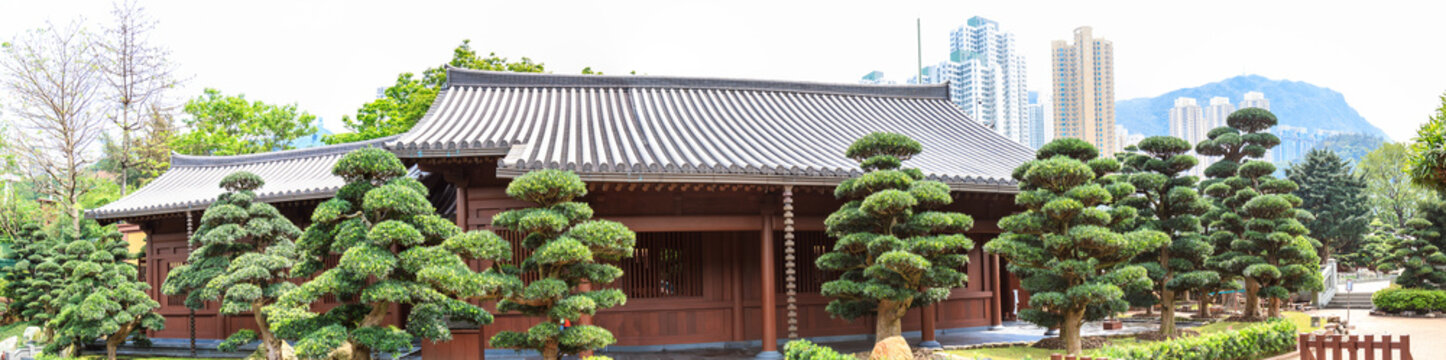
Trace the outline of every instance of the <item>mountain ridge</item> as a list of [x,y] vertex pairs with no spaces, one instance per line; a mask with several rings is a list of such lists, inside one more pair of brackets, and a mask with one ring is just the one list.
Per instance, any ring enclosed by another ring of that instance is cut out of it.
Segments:
[[1169,112],[1178,97],[1194,97],[1202,108],[1209,105],[1210,98],[1220,96],[1229,98],[1232,105],[1239,106],[1245,92],[1252,91],[1262,92],[1270,104],[1270,109],[1277,117],[1282,125],[1314,129],[1364,134],[1390,139],[1384,131],[1367,121],[1347,103],[1342,94],[1333,90],[1302,81],[1276,80],[1259,75],[1241,75],[1202,85],[1178,89],[1153,97],[1135,98],[1116,102],[1116,124],[1122,125],[1132,133],[1140,133],[1148,136],[1169,135]]

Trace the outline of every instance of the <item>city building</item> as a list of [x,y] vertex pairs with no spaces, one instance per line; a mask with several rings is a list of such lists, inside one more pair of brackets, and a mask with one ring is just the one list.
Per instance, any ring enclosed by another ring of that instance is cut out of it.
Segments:
[[1236,110],[1230,102],[1229,98],[1216,96],[1211,98],[1208,106],[1203,109],[1203,117],[1206,135],[1210,131],[1216,128],[1228,126],[1226,120],[1230,114]]
[[1192,144],[1195,144],[1206,138],[1205,135],[1207,130],[1205,122],[1203,120],[1202,109],[1194,98],[1184,97],[1178,97],[1174,103],[1174,107],[1170,110],[1169,121],[1169,126],[1170,136],[1181,138]]
[[916,77],[909,82],[919,84],[949,83],[951,100],[972,118],[1010,139],[1025,145],[1033,143],[1029,116],[1024,57],[1015,49],[1014,34],[1002,30],[997,22],[981,17],[967,19],[966,24],[952,31],[950,37],[950,60],[923,69],[923,79]]
[[1075,28],[1073,43],[1065,40],[1055,40],[1051,46],[1051,82],[1053,90],[1055,137],[1079,138],[1093,144],[1105,154],[1111,154],[1119,148],[1115,130],[1115,105],[1113,75],[1113,45],[1109,40],[1094,37],[1090,26]]
[[[430,109],[407,134],[362,142],[240,156],[174,156],[171,169],[145,187],[85,215],[105,223],[126,222],[129,236],[140,231],[147,241],[141,273],[166,320],[166,329],[147,333],[152,338],[184,338],[192,332],[202,339],[221,339],[238,330],[257,326],[249,314],[222,316],[214,305],[195,311],[192,323],[182,297],[160,292],[167,271],[187,261],[189,230],[199,223],[203,210],[222,190],[215,184],[234,171],[251,171],[266,180],[255,200],[273,204],[295,223],[305,225],[316,205],[333,197],[344,182],[330,170],[346,152],[363,147],[381,147],[396,153],[429,192],[437,214],[468,230],[494,230],[513,244],[512,266],[525,257],[522,236],[494,227],[493,216],[504,210],[534,206],[505,195],[509,180],[536,169],[572,170],[588,183],[587,202],[598,218],[620,222],[637,233],[634,256],[617,264],[626,271],[615,283],[591,285],[619,289],[628,297],[625,305],[602,310],[578,322],[608,328],[618,341],[605,352],[660,352],[679,349],[750,348],[777,359],[778,340],[793,336],[837,341],[870,339],[875,325],[869,317],[851,321],[829,316],[820,287],[833,276],[811,265],[836,244],[825,232],[824,218],[844,204],[833,196],[833,187],[859,172],[859,164],[842,153],[854,140],[873,131],[894,130],[919,140],[926,150],[904,163],[949,186],[956,200],[942,210],[970,214],[976,224],[965,234],[978,243],[968,254],[967,283],[933,304],[911,308],[902,330],[921,333],[927,342],[943,329],[978,330],[1002,324],[1007,304],[1029,304],[1028,295],[1000,257],[981,251],[1000,232],[999,219],[1016,211],[1013,169],[1034,158],[1034,151],[983,127],[951,103],[947,85],[897,86],[675,77],[505,73],[450,68],[447,83]],[[538,321],[515,313],[498,313],[490,326],[455,322],[451,341],[421,342],[421,359],[478,359],[486,356],[519,357],[516,351],[488,348],[485,341],[502,330],[525,331]],[[386,324],[406,327],[405,306],[393,305]],[[337,306],[336,299],[324,298],[321,309]],[[473,260],[474,270],[493,265]],[[483,101],[503,96],[515,101]]]
[[1254,107],[1263,109],[1270,110],[1270,105],[1268,99],[1266,99],[1263,93],[1255,91],[1245,93],[1239,107],[1241,109]]
[[872,84],[876,85],[883,84],[892,84],[895,82],[885,79],[884,74],[882,71],[875,70],[870,72],[862,77],[859,83],[862,84]]
[[1137,133],[1132,133],[1122,125],[1116,124],[1113,132],[1117,138],[1112,142],[1118,146],[1109,152],[1118,152],[1131,145],[1135,145],[1142,141],[1147,137],[1143,134]]
[[1028,110],[1031,130],[1029,147],[1037,149],[1052,140],[1053,136],[1053,127],[1051,127],[1053,115],[1052,103],[1048,94],[1041,95],[1036,91],[1029,91],[1029,103]]

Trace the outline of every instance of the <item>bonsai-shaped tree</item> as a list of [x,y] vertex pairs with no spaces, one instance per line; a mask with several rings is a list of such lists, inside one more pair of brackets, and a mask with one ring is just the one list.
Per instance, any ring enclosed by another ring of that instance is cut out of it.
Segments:
[[63,270],[68,276],[57,300],[62,310],[46,324],[56,333],[45,349],[45,353],[58,354],[64,351],[72,355],[83,345],[97,338],[105,339],[108,360],[115,360],[117,347],[130,338],[141,344],[150,343],[145,337],[145,330],[161,330],[164,326],[164,318],[154,311],[161,306],[146,293],[151,286],[137,278],[138,271],[136,265],[125,261],[134,258],[120,233],[112,230],[98,240],[76,239],[57,252],[57,258],[64,259]]
[[1431,244],[1442,235],[1431,229],[1431,222],[1421,218],[1414,218],[1406,222],[1407,229],[1390,241],[1390,253],[1382,261],[1382,270],[1389,271],[1401,269],[1402,273],[1394,282],[1406,288],[1421,288],[1425,289],[1446,288],[1446,272],[1438,268],[1446,265],[1446,257],[1437,246]]
[[573,201],[587,194],[586,186],[575,173],[557,170],[540,170],[527,173],[513,180],[505,192],[515,199],[536,203],[537,207],[508,211],[496,215],[493,222],[495,226],[526,234],[522,245],[532,253],[518,268],[497,265],[497,269],[512,273],[535,275],[535,280],[523,288],[513,288],[497,305],[498,312],[516,312],[545,319],[525,332],[501,331],[490,339],[491,347],[536,350],[547,360],[555,360],[566,354],[574,354],[607,346],[616,341],[612,334],[604,328],[588,325],[562,327],[561,323],[578,321],[582,315],[593,315],[597,310],[625,304],[626,298],[620,289],[581,291],[577,287],[583,283],[608,284],[622,276],[622,269],[598,260],[615,261],[632,256],[636,240],[635,234],[622,224],[605,220],[591,220],[594,211],[585,203]]
[[5,280],[4,296],[12,301],[6,311],[8,317],[12,316],[19,321],[35,324],[42,324],[59,310],[54,300],[63,285],[64,274],[62,274],[60,263],[55,261],[54,256],[58,242],[43,232],[37,224],[27,224],[22,227],[17,243],[12,244],[13,253],[8,257],[16,260],[15,264],[5,269]]
[[1175,317],[1175,295],[1180,292],[1197,290],[1221,282],[1217,272],[1204,269],[1206,259],[1213,254],[1214,248],[1202,238],[1199,217],[1211,207],[1195,190],[1196,176],[1180,175],[1197,164],[1196,158],[1188,153],[1192,146],[1183,139],[1165,136],[1144,138],[1137,146],[1144,153],[1130,152],[1125,155],[1129,183],[1135,187],[1137,196],[1123,198],[1118,203],[1138,209],[1142,228],[1160,231],[1170,237],[1170,242],[1156,251],[1141,253],[1133,262],[1147,269],[1155,288],[1145,293],[1157,298],[1162,308],[1160,333],[1168,337],[1176,336]]
[[1109,175],[1122,167],[1115,158],[1098,157],[1098,151],[1090,144],[1079,139],[1065,138],[1050,142],[1038,150],[1037,159],[1017,167],[1012,176],[1020,183],[1016,203],[1027,210],[1003,218],[998,222],[1005,233],[985,244],[984,250],[1008,259],[1010,272],[1025,276],[1022,285],[1031,292],[1030,309],[1020,310],[1020,319],[1046,327],[1058,327],[1068,353],[1079,354],[1082,349],[1080,329],[1084,321],[1096,320],[1127,310],[1129,304],[1123,299],[1125,291],[1139,291],[1153,286],[1145,267],[1126,264],[1141,253],[1155,250],[1169,242],[1167,234],[1153,230],[1138,230],[1123,234],[1115,230],[1130,227],[1137,214],[1137,210],[1118,201],[1135,193],[1137,189],[1118,175]]
[[953,201],[949,187],[941,182],[924,180],[923,172],[915,168],[901,168],[902,162],[923,151],[920,143],[904,135],[893,133],[871,133],[855,141],[847,150],[846,156],[859,162],[864,173],[858,177],[845,180],[835,188],[835,197],[846,202],[825,220],[827,233],[838,240],[832,251],[819,257],[815,264],[822,270],[840,272],[839,278],[822,284],[821,294],[834,298],[825,308],[831,315],[849,319],[876,314],[876,342],[902,335],[901,320],[908,309],[944,300],[952,289],[963,286],[967,275],[963,271],[974,243],[961,233],[973,227],[973,218],[960,213],[929,210],[943,207]]
[[[187,307],[201,309],[206,301],[221,301],[220,312],[229,316],[251,311],[258,326],[263,346],[257,350],[269,360],[294,358],[290,346],[271,331],[267,317],[261,308],[272,303],[283,293],[296,286],[287,279],[296,255],[292,240],[302,232],[274,207],[267,203],[254,201],[256,197],[254,191],[265,184],[261,178],[249,172],[236,172],[222,179],[220,186],[227,191],[218,196],[201,217],[200,224],[190,241],[197,247],[189,254],[187,264],[171,270],[162,287],[163,292],[172,296],[185,294]],[[259,336],[255,331],[244,329],[232,335],[218,347],[224,351],[232,351],[238,346],[254,340]]]
[[[281,338],[299,340],[294,344],[297,357],[307,359],[336,358],[359,360],[370,359],[372,351],[398,353],[410,348],[415,335],[431,341],[451,340],[448,319],[484,324],[492,322],[492,315],[467,301],[494,298],[511,286],[520,286],[518,279],[490,270],[475,273],[466,265],[465,259],[506,260],[510,254],[509,244],[491,232],[462,232],[454,223],[438,216],[426,197],[427,189],[417,180],[404,176],[407,170],[393,154],[379,148],[365,148],[348,153],[334,166],[333,173],[347,182],[332,199],[317,205],[311,222],[296,245],[300,261],[291,269],[294,277],[316,276],[282,295],[275,303],[262,308],[272,330]],[[394,305],[411,305],[404,330],[384,322]],[[342,304],[323,314],[312,313],[310,305],[326,294],[333,294]],[[331,254],[341,254],[337,266],[322,271],[323,259]]]

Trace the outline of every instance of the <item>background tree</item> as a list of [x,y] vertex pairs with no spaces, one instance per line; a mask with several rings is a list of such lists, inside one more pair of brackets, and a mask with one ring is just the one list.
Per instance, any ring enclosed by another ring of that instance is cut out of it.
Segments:
[[169,143],[177,131],[170,111],[154,104],[147,113],[140,129],[132,135],[129,146],[125,146],[107,134],[102,137],[104,155],[95,165],[95,169],[116,174],[124,174],[124,185],[134,189],[143,186],[168,169],[171,152]]
[[5,276],[4,297],[10,300],[6,315],[19,321],[35,324],[44,324],[57,310],[54,302],[63,278],[60,269],[60,264],[54,261],[54,251],[58,242],[43,232],[38,224],[31,223],[23,226],[20,234],[12,244],[12,252],[5,258],[15,260],[15,264],[4,269]]
[[175,137],[170,145],[176,152],[189,155],[231,155],[248,154],[290,149],[292,140],[314,134],[318,129],[313,125],[315,116],[297,109],[297,105],[273,105],[258,101],[248,101],[244,95],[223,95],[219,90],[207,88],[202,95],[187,102],[183,111],[191,117],[183,120],[188,131]]
[[1021,185],[1015,202],[1026,211],[1001,218],[999,224],[1005,233],[985,244],[984,250],[1008,259],[1010,272],[1023,275],[1022,286],[1031,292],[1030,308],[1019,311],[1021,319],[1045,327],[1058,327],[1069,354],[1081,353],[1080,327],[1084,321],[1097,320],[1128,309],[1123,292],[1147,289],[1153,285],[1144,267],[1125,264],[1141,253],[1155,250],[1169,242],[1167,234],[1152,230],[1138,230],[1121,235],[1115,228],[1132,227],[1137,210],[1118,202],[1136,192],[1136,188],[1114,173],[1122,167],[1114,158],[1102,158],[1093,146],[1079,139],[1065,138],[1050,142],[1038,150],[1037,159],[1015,168],[1014,177]]
[[1292,193],[1302,199],[1299,208],[1308,211],[1324,221],[1313,221],[1305,223],[1311,235],[1322,243],[1319,254],[1321,259],[1328,259],[1337,251],[1352,251],[1359,247],[1362,238],[1368,231],[1370,209],[1366,195],[1366,184],[1351,172],[1351,165],[1330,150],[1314,149],[1308,152],[1304,160],[1286,169],[1287,178],[1299,187]]
[[1417,136],[1411,146],[1411,155],[1406,166],[1414,184],[1429,189],[1435,190],[1439,193],[1446,190],[1446,93],[1439,97],[1442,104],[1417,131]]
[[[274,302],[283,293],[295,287],[288,275],[296,257],[293,239],[301,235],[301,231],[270,204],[255,201],[255,191],[265,184],[258,175],[247,172],[239,172],[226,176],[219,185],[226,190],[205,211],[191,241],[196,247],[189,255],[186,264],[170,270],[162,287],[164,293],[171,296],[185,296],[186,307],[202,310],[205,301],[221,301],[220,313],[230,316],[251,311],[258,327],[263,346],[257,350],[270,360],[294,358],[291,348],[271,331],[266,315],[261,308]],[[233,334],[222,345],[222,351],[232,351],[237,346],[255,340],[258,336],[257,332],[246,329]]]
[[423,71],[420,79],[410,72],[399,74],[395,83],[383,91],[383,96],[363,105],[354,116],[343,116],[344,126],[353,132],[327,136],[324,141],[329,144],[353,142],[389,136],[406,132],[425,114],[446,82],[448,67],[479,70],[541,73],[545,66],[526,57],[517,62],[509,62],[493,53],[481,58],[470,46],[470,40],[465,40],[454,50],[452,59],[446,63]]
[[169,50],[152,44],[148,36],[155,26],[155,21],[149,18],[135,0],[121,0],[112,4],[113,24],[105,29],[104,36],[97,43],[100,53],[99,66],[109,87],[108,93],[112,108],[109,119],[120,129],[120,139],[115,143],[119,149],[112,155],[119,174],[120,193],[123,197],[130,188],[131,169],[141,161],[133,157],[133,135],[146,127],[145,113],[162,98],[164,91],[179,85],[179,81],[172,76],[176,66],[169,61]]
[[1410,175],[1406,172],[1407,164],[1411,151],[1406,143],[1383,143],[1379,148],[1366,154],[1356,165],[1356,173],[1366,184],[1365,193],[1369,201],[1372,215],[1395,228],[1404,228],[1406,221],[1414,217],[1418,202],[1430,196],[1428,191],[1412,184]]
[[1446,272],[1438,267],[1446,267],[1446,254],[1442,253],[1439,247],[1433,244],[1433,240],[1439,239],[1441,234],[1431,229],[1431,222],[1420,218],[1408,220],[1406,228],[1400,230],[1390,242],[1390,254],[1382,260],[1382,269],[1387,271],[1402,270],[1402,274],[1394,282],[1406,288],[1423,288],[1427,289],[1446,288]]
[[[1429,196],[1419,202],[1416,211],[1417,217],[1429,221],[1431,225],[1427,229],[1435,232],[1439,234],[1446,234],[1446,201],[1438,195],[1436,196]],[[1439,248],[1446,249],[1446,240],[1442,237],[1438,237],[1431,243]]]
[[10,42],[0,43],[5,54],[0,59],[0,69],[5,72],[2,85],[12,96],[5,103],[10,107],[9,115],[17,120],[14,137],[24,169],[28,170],[36,191],[52,197],[72,221],[70,230],[77,234],[81,231],[82,207],[79,200],[91,188],[84,183],[87,168],[93,161],[93,145],[103,132],[98,102],[103,84],[102,74],[94,60],[94,43],[91,35],[77,23],[62,27],[47,23],[47,28],[30,31]]
[[1379,269],[1383,262],[1390,254],[1390,241],[1396,238],[1396,228],[1375,218],[1369,226],[1372,230],[1371,234],[1364,236],[1358,247],[1354,251],[1336,254],[1339,263],[1350,268]]
[[1209,210],[1210,204],[1202,199],[1194,187],[1197,180],[1194,176],[1181,175],[1199,163],[1195,157],[1187,154],[1193,147],[1183,139],[1156,135],[1142,140],[1137,147],[1144,153],[1126,152],[1124,166],[1128,175],[1127,182],[1134,186],[1137,196],[1122,198],[1119,203],[1139,210],[1141,228],[1159,231],[1169,236],[1170,242],[1155,251],[1141,253],[1133,262],[1147,269],[1154,284],[1153,293],[1157,295],[1162,308],[1160,334],[1169,337],[1176,336],[1175,319],[1175,295],[1179,292],[1196,290],[1220,282],[1218,273],[1203,269],[1206,259],[1213,254],[1214,248],[1202,237],[1199,216]]
[[606,329],[588,324],[563,328],[558,325],[564,321],[577,322],[583,314],[592,315],[598,310],[621,305],[626,302],[625,294],[619,289],[580,291],[577,286],[586,283],[607,285],[623,275],[623,271],[616,266],[598,261],[615,261],[632,256],[636,238],[633,232],[620,223],[604,220],[591,220],[594,211],[585,203],[572,201],[586,194],[586,186],[575,173],[556,170],[541,170],[527,173],[513,180],[506,191],[509,196],[519,200],[535,203],[537,207],[503,212],[494,217],[494,225],[527,235],[523,244],[532,254],[521,263],[517,273],[535,276],[535,280],[523,288],[513,288],[497,305],[498,312],[516,312],[545,319],[524,332],[504,331],[498,333],[489,341],[493,347],[537,350],[545,360],[557,360],[562,356],[602,348],[615,342],[613,335]]
[[[293,277],[315,276],[262,309],[273,332],[284,339],[293,339],[297,357],[309,359],[334,358],[361,360],[370,358],[372,351],[399,353],[411,348],[414,335],[434,342],[452,339],[447,320],[463,320],[479,324],[491,323],[492,315],[467,301],[498,298],[505,290],[521,286],[521,281],[494,268],[479,273],[471,270],[464,260],[506,261],[511,253],[509,243],[492,233],[480,231],[463,232],[451,221],[440,217],[427,199],[427,188],[416,180],[405,176],[407,170],[394,155],[380,148],[365,148],[348,153],[333,167],[333,173],[347,182],[334,198],[318,205],[306,230],[296,244],[300,259],[292,269]],[[404,330],[383,323],[393,305],[410,305]],[[323,314],[312,313],[310,305],[329,293],[343,304]],[[336,266],[322,271],[323,259],[332,254],[341,254]]]
[[55,335],[44,349],[48,353],[56,354],[62,349],[73,347],[78,348],[98,338],[105,339],[108,360],[115,360],[118,346],[131,338],[141,344],[149,344],[144,332],[148,330],[161,330],[164,326],[164,318],[154,312],[160,305],[146,293],[151,287],[138,278],[136,265],[125,261],[134,258],[128,250],[128,243],[112,228],[100,239],[75,239],[56,253],[67,260],[62,266],[67,275],[66,284],[57,300],[62,310],[46,325],[55,331]]
[[940,182],[924,180],[923,172],[915,168],[902,168],[901,164],[923,150],[920,143],[902,134],[890,133],[871,133],[855,141],[846,151],[846,157],[859,162],[864,173],[858,177],[845,180],[836,187],[834,196],[846,202],[825,220],[827,233],[838,240],[832,251],[819,257],[815,264],[822,270],[840,272],[839,278],[823,284],[821,294],[833,298],[825,309],[832,315],[848,319],[876,314],[876,342],[901,335],[901,321],[907,309],[944,300],[951,289],[963,286],[968,274],[961,272],[968,260],[967,254],[975,244],[961,233],[974,226],[972,218],[962,213],[935,211],[953,202],[948,186]]
[[[1247,317],[1258,317],[1258,294],[1259,284],[1252,279],[1243,277],[1244,269],[1233,258],[1243,255],[1232,247],[1233,242],[1244,236],[1246,216],[1238,212],[1250,196],[1233,196],[1240,190],[1248,186],[1249,182],[1244,180],[1228,181],[1236,177],[1237,171],[1249,158],[1257,159],[1262,158],[1268,150],[1280,144],[1279,138],[1265,131],[1277,124],[1275,116],[1266,110],[1255,108],[1240,109],[1227,116],[1227,126],[1213,129],[1207,134],[1207,138],[1196,145],[1196,152],[1201,155],[1221,157],[1217,161],[1206,168],[1204,174],[1209,178],[1198,186],[1211,198],[1213,207],[1204,217],[1207,234],[1216,251],[1206,264],[1222,276],[1222,281],[1244,280],[1247,299],[1245,313]],[[1211,194],[1207,189],[1218,184],[1226,186],[1217,194]],[[1202,316],[1208,316],[1208,298],[1202,305]]]

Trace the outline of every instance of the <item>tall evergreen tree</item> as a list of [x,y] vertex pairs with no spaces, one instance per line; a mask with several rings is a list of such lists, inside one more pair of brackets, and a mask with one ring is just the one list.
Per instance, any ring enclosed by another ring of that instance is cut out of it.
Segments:
[[565,354],[574,354],[604,347],[617,341],[605,328],[589,325],[561,327],[560,323],[578,321],[582,315],[593,315],[597,310],[622,305],[627,301],[621,289],[579,290],[580,284],[608,284],[622,276],[623,271],[616,266],[598,261],[615,261],[632,256],[637,235],[620,223],[604,220],[592,220],[593,210],[585,203],[573,200],[586,195],[586,186],[575,173],[557,170],[541,170],[527,173],[513,180],[505,190],[508,195],[519,200],[535,203],[537,207],[504,212],[494,217],[494,225],[527,235],[523,245],[531,250],[531,256],[522,262],[519,273],[535,275],[537,279],[523,288],[512,289],[498,304],[498,312],[516,312],[545,319],[525,332],[501,331],[489,341],[493,347],[537,350],[547,360],[558,360]]
[[1382,269],[1388,271],[1402,269],[1402,273],[1394,282],[1406,288],[1446,288],[1446,270],[1439,269],[1446,266],[1446,256],[1433,242],[1441,237],[1440,233],[1431,228],[1431,222],[1420,218],[1407,220],[1407,228],[1399,232],[1395,238],[1389,240],[1391,249],[1389,255],[1382,260]]
[[1244,278],[1246,286],[1246,308],[1244,316],[1250,318],[1259,317],[1259,298],[1263,296],[1270,300],[1270,317],[1278,316],[1279,303],[1293,291],[1304,291],[1322,288],[1314,240],[1304,236],[1309,230],[1301,223],[1313,220],[1309,212],[1294,208],[1302,202],[1300,198],[1290,193],[1297,189],[1296,184],[1288,180],[1274,178],[1275,166],[1269,162],[1254,160],[1246,162],[1245,157],[1261,158],[1269,148],[1279,145],[1279,139],[1265,131],[1277,123],[1276,117],[1265,109],[1247,108],[1236,111],[1227,117],[1227,127],[1212,129],[1208,139],[1197,145],[1196,149],[1201,155],[1222,156],[1221,160],[1206,169],[1206,175],[1213,178],[1203,184],[1204,192],[1215,200],[1216,209],[1211,211],[1211,240],[1215,244],[1217,256],[1209,260],[1223,272]]
[[[295,340],[296,356],[307,359],[370,359],[372,351],[398,353],[411,348],[414,336],[433,341],[451,340],[448,319],[483,324],[492,322],[492,315],[467,301],[494,299],[511,287],[521,286],[520,280],[493,269],[474,273],[464,260],[504,261],[512,254],[508,243],[493,233],[481,231],[462,232],[452,221],[441,218],[427,199],[427,188],[416,180],[405,176],[407,170],[393,154],[379,148],[365,148],[348,153],[334,166],[333,173],[347,182],[332,199],[318,205],[306,230],[296,244],[300,258],[292,270],[293,277],[316,276],[279,297],[276,303],[262,308],[274,332],[282,338]],[[410,305],[404,330],[384,323],[393,305]],[[343,303],[323,314],[313,313],[310,306],[324,295],[333,295]],[[331,254],[341,254],[336,267],[322,270],[323,260]]]
[[845,180],[835,188],[835,196],[846,203],[825,220],[827,233],[838,240],[832,251],[819,257],[815,263],[821,270],[841,272],[838,278],[823,284],[822,294],[834,299],[825,308],[832,315],[849,319],[876,314],[875,336],[879,342],[902,334],[901,320],[908,309],[940,301],[946,298],[951,289],[963,286],[966,276],[963,270],[974,243],[961,233],[972,227],[973,219],[965,214],[932,210],[948,205],[953,201],[948,186],[940,182],[924,180],[923,172],[915,168],[901,168],[902,162],[923,151],[920,143],[902,134],[890,133],[871,133],[857,140],[847,149],[846,156],[859,162],[864,173],[858,177]]
[[1020,311],[1020,318],[1044,327],[1058,327],[1068,353],[1079,354],[1082,349],[1080,329],[1084,321],[1096,320],[1127,310],[1128,304],[1123,298],[1125,291],[1139,291],[1153,286],[1145,267],[1126,264],[1141,253],[1156,250],[1170,241],[1168,235],[1155,230],[1138,230],[1122,234],[1117,229],[1133,228],[1137,210],[1119,202],[1137,191],[1122,175],[1112,174],[1122,167],[1116,159],[1098,157],[1098,150],[1082,140],[1065,137],[1047,144],[1038,150],[1037,159],[1019,166],[1012,175],[1020,182],[1020,192],[1015,201],[1027,211],[1002,218],[998,223],[1005,233],[985,244],[984,250],[1008,259],[1010,272],[1024,275],[1023,287],[1031,292],[1030,308]]
[[1133,262],[1148,269],[1155,286],[1151,292],[1157,297],[1162,309],[1160,333],[1166,336],[1176,336],[1175,317],[1175,296],[1180,292],[1196,290],[1221,282],[1218,273],[1204,269],[1206,259],[1213,254],[1214,248],[1202,237],[1199,216],[1209,210],[1210,204],[1201,198],[1195,188],[1197,177],[1181,174],[1198,164],[1195,157],[1188,154],[1192,146],[1183,139],[1164,136],[1145,138],[1137,146],[1143,153],[1128,152],[1124,156],[1128,182],[1135,187],[1137,196],[1123,198],[1118,203],[1138,209],[1142,228],[1163,232],[1170,237],[1170,242],[1155,251],[1142,253]]
[[1359,247],[1364,235],[1369,231],[1368,227],[1370,212],[1365,183],[1360,177],[1353,174],[1349,163],[1330,150],[1314,149],[1307,153],[1304,161],[1295,163],[1286,170],[1287,177],[1300,187],[1292,193],[1303,199],[1299,208],[1308,211],[1324,221],[1313,221],[1305,224],[1311,235],[1322,243],[1319,254],[1321,259],[1328,259],[1337,251],[1352,251]]
[[58,311],[55,300],[63,281],[60,264],[55,261],[55,252],[58,242],[43,232],[38,224],[30,223],[22,226],[21,231],[22,235],[12,243],[12,254],[6,258],[16,260],[15,264],[5,269],[5,283],[4,295],[10,302],[6,311],[8,317],[13,315],[17,320],[34,324],[42,324]]
[[65,349],[77,349],[97,338],[105,339],[108,360],[115,360],[117,347],[129,339],[147,345],[146,330],[160,330],[164,328],[164,318],[155,312],[161,305],[147,294],[151,286],[138,278],[138,266],[126,261],[135,257],[128,250],[129,245],[118,232],[111,230],[99,239],[76,239],[57,251],[57,258],[66,260],[62,266],[67,276],[64,287],[57,298],[61,311],[45,325],[56,333],[44,350],[55,355]]
[[[220,313],[230,315],[252,312],[264,345],[257,350],[270,360],[294,358],[288,345],[271,331],[267,317],[261,308],[274,302],[283,293],[295,287],[288,275],[296,256],[293,240],[302,232],[274,207],[267,203],[256,201],[255,191],[265,184],[258,175],[247,172],[236,172],[222,179],[219,186],[226,190],[205,211],[191,241],[196,247],[190,254],[186,264],[171,270],[162,287],[163,293],[173,296],[185,296],[186,305],[193,309],[203,308],[205,301],[221,301]],[[257,331],[244,329],[232,335],[221,346],[222,350],[229,351],[258,337]]]

